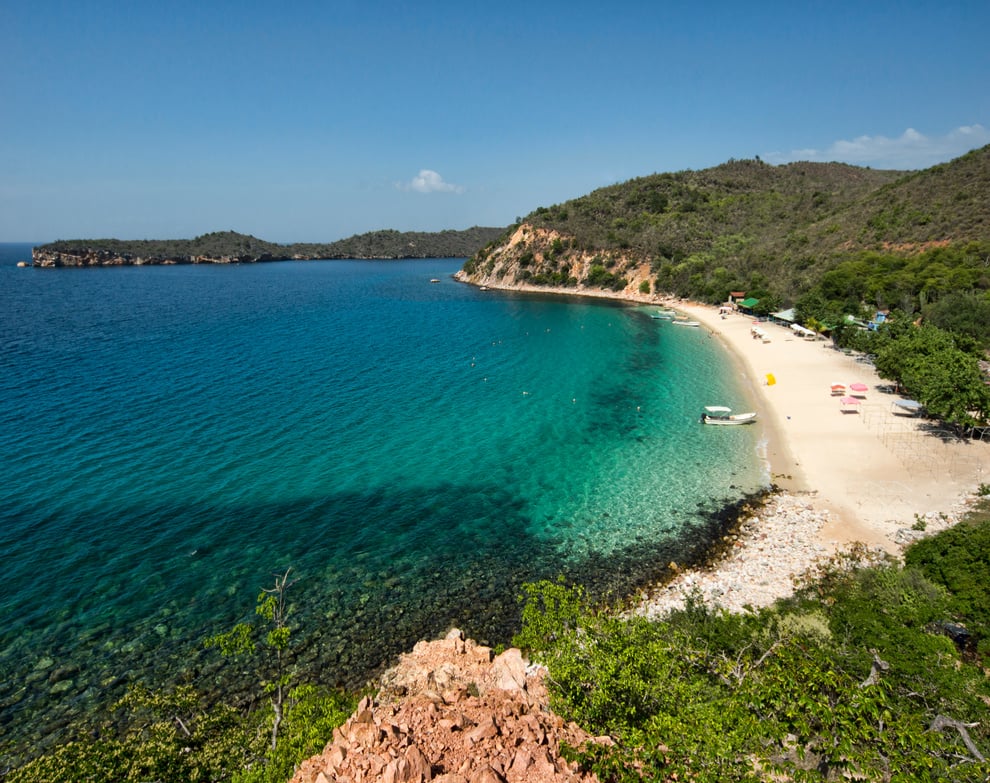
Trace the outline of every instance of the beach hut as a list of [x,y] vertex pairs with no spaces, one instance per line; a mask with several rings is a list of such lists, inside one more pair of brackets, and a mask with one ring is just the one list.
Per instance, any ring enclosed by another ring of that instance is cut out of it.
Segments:
[[760,300],[756,298],[750,297],[737,302],[737,307],[744,312],[751,313]]

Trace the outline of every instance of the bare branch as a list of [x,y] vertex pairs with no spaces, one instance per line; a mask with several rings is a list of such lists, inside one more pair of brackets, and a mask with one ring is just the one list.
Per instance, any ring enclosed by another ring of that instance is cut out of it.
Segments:
[[947,728],[952,728],[958,731],[965,745],[970,752],[978,761],[983,762],[986,760],[973,742],[968,733],[967,729],[977,727],[979,723],[965,723],[948,717],[943,715],[937,715],[929,728],[929,731],[941,731]]
[[890,666],[887,662],[882,660],[879,656],[876,650],[870,650],[873,655],[873,660],[870,673],[866,679],[859,684],[859,688],[865,688],[875,684],[879,681],[881,672],[889,670]]

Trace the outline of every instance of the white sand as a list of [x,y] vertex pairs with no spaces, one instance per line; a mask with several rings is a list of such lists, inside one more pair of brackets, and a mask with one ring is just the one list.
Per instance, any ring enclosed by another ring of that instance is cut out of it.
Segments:
[[[941,437],[933,432],[938,423],[894,413],[893,401],[901,397],[878,390],[884,383],[869,364],[833,349],[831,341],[805,339],[780,324],[760,323],[770,342],[752,338],[753,319],[738,313],[721,318],[716,308],[686,302],[673,305],[704,325],[740,360],[745,368],[768,439],[768,455],[775,482],[786,490],[814,492],[816,505],[829,511],[830,521],[821,533],[828,543],[863,541],[896,552],[893,536],[899,528],[912,526],[918,516],[948,512],[987,479],[990,466],[990,443]],[[869,388],[858,407],[843,406],[830,390],[831,383],[865,383]],[[768,386],[767,375],[772,374],[777,383]]]
[[[753,518],[744,522],[732,553],[713,568],[683,573],[667,584],[644,590],[634,612],[655,617],[682,606],[688,592],[732,611],[769,605],[793,592],[794,581],[824,557],[857,541],[896,556],[901,552],[899,541],[933,533],[959,521],[990,467],[990,444],[941,438],[930,430],[933,422],[892,413],[892,401],[900,398],[877,389],[883,384],[870,365],[832,349],[830,341],[806,340],[784,326],[759,323],[769,342],[752,338],[753,319],[737,313],[721,318],[717,308],[680,302],[671,304],[701,324],[741,362],[766,435],[773,480],[785,490]],[[864,383],[869,387],[860,405],[845,408],[830,390],[832,383]],[[925,533],[912,529],[919,519],[925,525]],[[772,374],[776,382],[768,385],[767,374]]]

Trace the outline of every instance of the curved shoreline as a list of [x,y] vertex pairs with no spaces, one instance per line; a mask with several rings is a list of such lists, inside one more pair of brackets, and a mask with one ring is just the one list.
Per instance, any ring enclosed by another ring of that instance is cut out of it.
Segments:
[[[766,438],[771,479],[780,489],[754,517],[744,521],[730,551],[708,568],[679,573],[671,582],[642,591],[636,612],[652,616],[682,604],[686,592],[699,590],[706,601],[733,610],[767,605],[792,593],[794,579],[820,559],[857,542],[872,550],[898,556],[906,542],[923,534],[911,528],[922,519],[927,535],[949,526],[964,516],[978,488],[990,472],[990,444],[947,440],[926,429],[932,423],[892,413],[893,396],[883,393],[884,384],[871,366],[833,349],[829,341],[803,339],[787,327],[761,322],[769,341],[752,338],[752,318],[738,313],[722,316],[715,307],[669,297],[522,285],[486,286],[510,291],[592,297],[674,309],[699,322],[723,347],[728,358],[749,383]],[[832,382],[867,384],[868,390],[856,406],[842,405],[829,389]],[[465,283],[467,278],[460,272],[454,277]]]

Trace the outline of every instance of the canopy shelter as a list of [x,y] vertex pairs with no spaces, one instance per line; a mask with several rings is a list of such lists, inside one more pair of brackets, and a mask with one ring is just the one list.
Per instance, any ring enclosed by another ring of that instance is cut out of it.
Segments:
[[852,396],[859,397],[864,397],[866,392],[868,391],[868,386],[865,384],[857,382],[849,385],[849,389]]
[[813,338],[817,336],[816,332],[798,324],[793,323],[789,326],[794,332],[803,337],[809,338]]
[[899,399],[892,402],[892,412],[897,413],[916,416],[921,414],[923,407],[921,403],[917,401],[908,399]]
[[830,387],[831,395],[834,396],[844,396],[846,392],[846,388],[844,384],[837,382],[833,382]]
[[769,317],[772,322],[790,325],[795,323],[796,317],[796,313],[795,308],[789,308],[789,309],[771,313]]

